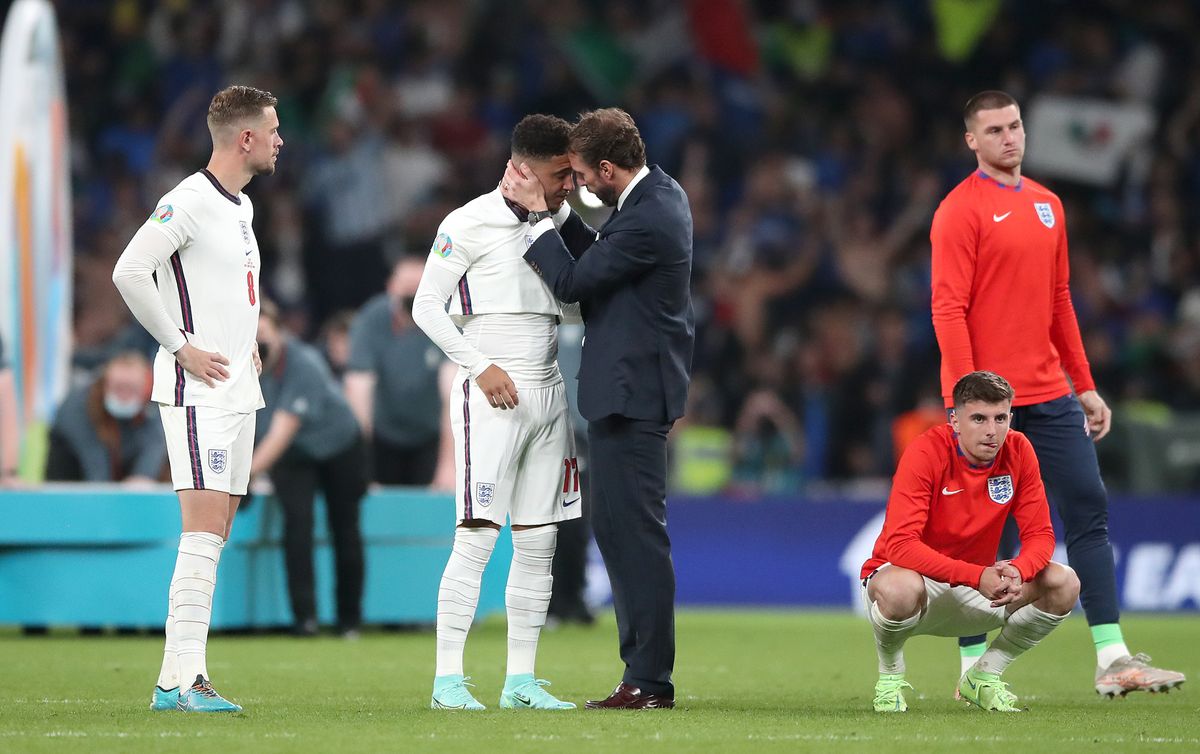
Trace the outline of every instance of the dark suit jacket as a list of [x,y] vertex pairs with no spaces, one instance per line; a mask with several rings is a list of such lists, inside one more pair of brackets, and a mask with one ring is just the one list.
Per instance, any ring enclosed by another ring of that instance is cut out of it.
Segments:
[[680,185],[655,165],[647,176],[634,186],[620,210],[597,233],[573,213],[560,232],[544,232],[531,246],[524,256],[562,302],[581,302],[586,327],[579,377],[578,406],[583,418],[593,421],[615,414],[635,419],[673,421],[684,414],[694,346],[694,321],[690,293],[692,254],[692,220],[688,200]]

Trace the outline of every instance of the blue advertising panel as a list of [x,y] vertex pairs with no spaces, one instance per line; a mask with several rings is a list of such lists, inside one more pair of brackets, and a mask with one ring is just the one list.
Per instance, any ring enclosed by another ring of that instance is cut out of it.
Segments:
[[[876,502],[771,499],[744,501],[716,498],[673,498],[668,509],[679,604],[858,607],[859,573],[883,524],[883,506]],[[1200,500],[1190,498],[1112,499],[1109,526],[1117,562],[1118,593],[1124,610],[1200,610]],[[1060,540],[1054,559],[1067,563],[1061,523],[1054,521]]]

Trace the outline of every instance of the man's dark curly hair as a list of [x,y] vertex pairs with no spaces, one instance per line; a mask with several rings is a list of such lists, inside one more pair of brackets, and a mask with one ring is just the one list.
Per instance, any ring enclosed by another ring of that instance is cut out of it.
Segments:
[[569,123],[563,119],[555,116],[540,114],[533,114],[525,117],[514,127],[511,139],[511,150],[513,155],[525,158],[543,160],[567,154],[571,128]]

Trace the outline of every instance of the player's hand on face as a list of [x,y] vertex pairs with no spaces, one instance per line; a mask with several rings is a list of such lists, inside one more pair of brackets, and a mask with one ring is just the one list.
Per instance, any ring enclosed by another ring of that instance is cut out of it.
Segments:
[[501,184],[501,190],[504,197],[530,211],[543,211],[547,209],[544,189],[540,181],[528,166],[523,163],[518,167],[509,159]]
[[215,383],[226,380],[229,376],[228,370],[224,368],[231,362],[219,353],[203,351],[190,344],[186,344],[174,354],[178,362],[186,371],[201,380],[210,387],[215,387]]
[[1097,442],[1105,437],[1111,429],[1112,411],[1095,389],[1078,394],[1078,399],[1084,411],[1093,441]]
[[515,408],[519,403],[516,387],[504,370],[493,364],[483,371],[476,380],[478,386],[493,407],[504,410]]

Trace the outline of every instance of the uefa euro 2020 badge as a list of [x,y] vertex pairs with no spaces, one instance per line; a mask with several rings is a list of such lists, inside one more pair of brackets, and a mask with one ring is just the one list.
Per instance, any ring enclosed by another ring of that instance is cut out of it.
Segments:
[[160,224],[166,224],[172,219],[174,214],[172,204],[165,204],[157,207],[150,217],[151,220]]
[[1002,475],[995,477],[989,477],[987,481],[989,498],[994,502],[1001,505],[1006,504],[1011,500],[1014,494],[1014,486],[1011,475]]
[[453,251],[453,245],[451,237],[446,233],[439,233],[435,239],[431,251],[443,258],[448,258]]

